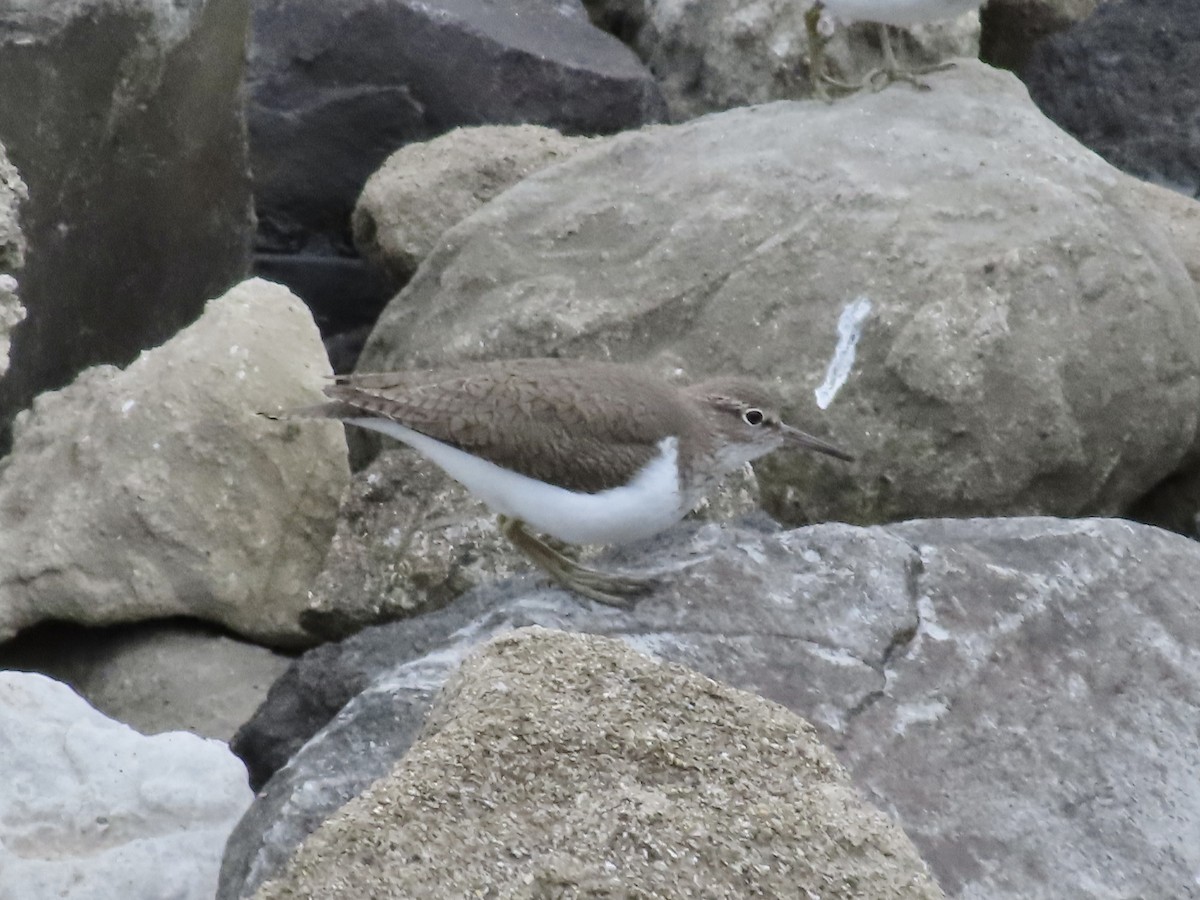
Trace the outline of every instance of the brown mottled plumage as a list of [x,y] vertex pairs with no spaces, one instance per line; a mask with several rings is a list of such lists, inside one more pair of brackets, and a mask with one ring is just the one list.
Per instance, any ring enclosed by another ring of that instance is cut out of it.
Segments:
[[454,368],[341,376],[324,391],[335,403],[321,410],[333,418],[351,418],[365,413],[393,420],[508,469],[573,490],[595,493],[624,484],[657,454],[659,442],[670,436],[678,436],[682,478],[687,488],[694,478],[692,460],[705,469],[723,435],[711,429],[710,398],[736,398],[728,407],[732,425],[741,426],[739,402],[770,412],[778,403],[770,390],[756,381],[737,377],[720,378],[680,389],[638,366],[556,359],[525,359],[469,364]]

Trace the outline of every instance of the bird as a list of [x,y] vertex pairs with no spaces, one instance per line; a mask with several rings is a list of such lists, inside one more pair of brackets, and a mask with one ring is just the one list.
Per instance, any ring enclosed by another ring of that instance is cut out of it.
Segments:
[[653,580],[606,573],[582,565],[537,536],[541,534],[563,544],[626,544],[647,538],[677,524],[726,475],[767,454],[785,447],[808,450],[846,461],[855,459],[850,453],[781,421],[773,389],[745,376],[720,377],[681,387],[638,365],[553,357],[461,363],[432,369],[336,376],[323,390],[329,401],[275,418],[331,418],[395,438],[441,468],[496,513],[499,530],[524,556],[563,586],[599,602],[626,608],[657,584]]
[[[827,83],[841,90],[852,92],[868,86],[878,90],[895,81],[904,80],[921,89],[929,89],[917,76],[953,66],[949,62],[916,69],[904,69],[896,61],[888,27],[906,27],[951,19],[980,6],[985,0],[816,0],[806,12],[805,19],[809,48],[809,72],[814,94],[828,101]],[[824,48],[830,38],[821,35],[819,26],[822,12],[827,9],[841,21],[870,21],[878,24],[883,58],[883,65],[869,73],[859,85],[847,84],[832,78],[825,73]]]

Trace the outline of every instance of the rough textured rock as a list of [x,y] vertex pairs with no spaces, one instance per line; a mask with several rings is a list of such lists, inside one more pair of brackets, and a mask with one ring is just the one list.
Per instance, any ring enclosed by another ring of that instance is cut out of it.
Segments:
[[[629,42],[658,78],[675,122],[712,112],[750,104],[808,96],[812,90],[807,68],[809,51],[803,15],[811,4],[792,0],[707,0],[703,3],[674,0],[584,0],[594,21]],[[903,38],[893,40],[898,59],[908,64],[930,64],[949,57],[978,56],[979,20],[974,11],[954,21],[927,25],[902,32]],[[850,27],[837,27],[826,12],[827,26],[835,32],[826,52],[834,72],[847,81],[856,83],[882,62],[877,26],[873,23],[841,23]]]
[[4,760],[5,776],[0,782],[0,897],[4,900],[112,900],[207,900],[213,896],[222,847],[232,825],[251,799],[241,764],[223,744],[182,733],[146,737],[99,714],[65,686],[37,674],[0,672],[0,759]]
[[[533,590],[529,578],[474,592],[437,613],[372,629],[295,664],[261,712],[281,741],[288,707],[306,699],[316,683],[331,698],[345,668],[369,684],[275,776],[232,836],[223,868],[221,898],[237,897],[249,871],[261,881],[319,821],[386,772],[411,744],[429,698],[471,647],[500,632],[529,624],[621,636],[634,647],[781,703],[811,721],[878,805],[896,814],[949,895],[964,898],[1188,897],[1199,862],[1200,804],[1192,775],[1200,762],[1192,728],[1200,701],[1200,645],[1193,586],[1200,577],[1200,545],[1168,532],[1119,520],[983,519],[916,522],[864,529],[831,524],[789,531],[708,526],[663,536],[641,556],[620,556],[605,563],[634,570],[649,563],[677,576],[630,613],[600,607],[555,590]],[[310,704],[303,730],[320,727]]]
[[8,370],[12,331],[26,315],[19,301],[17,291],[18,283],[14,273],[23,266],[26,244],[20,223],[20,205],[28,196],[27,189],[15,167],[9,162],[2,145],[0,145],[0,379]]
[[283,288],[254,279],[211,302],[202,318],[161,347],[144,353],[124,371],[102,366],[87,371],[66,389],[39,397],[32,410],[18,417],[13,453],[0,464],[0,639],[46,619],[97,625],[181,615],[219,623],[265,642],[295,643],[309,640],[297,621],[311,580],[321,566],[335,522],[338,499],[348,479],[343,430],[337,423],[276,423],[255,413],[313,403],[329,367],[307,309]]
[[0,32],[0,139],[30,189],[22,220],[30,251],[21,280],[21,297],[29,316],[15,334],[10,374],[0,384],[0,428],[6,435],[12,416],[41,391],[66,384],[85,367],[101,363],[127,365],[142,349],[160,344],[202,312],[205,302],[244,277],[248,269],[252,215],[242,85],[249,0],[61,0],[5,4]]
[[337,528],[323,567],[311,586],[307,607],[301,621],[309,631],[326,639],[340,639],[368,626],[440,607],[479,584],[513,575],[528,568],[520,554],[496,531],[494,516],[462,487],[414,452],[392,450],[382,454],[365,469],[355,474],[342,502]]
[[1127,178],[1126,183],[1134,202],[1144,214],[1163,227],[1176,252],[1194,281],[1200,287],[1200,202],[1169,189],[1134,178]]
[[1021,74],[1034,100],[1051,119],[1110,162],[1132,174],[1171,187],[1190,196],[1200,197],[1200,143],[1197,139],[1197,112],[1200,108],[1200,20],[1193,0],[1123,0],[1105,4],[1088,19],[1038,44]]
[[[257,892],[260,900],[288,897],[409,897],[442,894],[524,896],[543,893],[698,897],[737,896],[751,884],[765,896],[807,895],[838,898],[931,898],[942,896],[906,837],[884,815],[868,807],[808,723],[775,705],[675,666],[654,662],[613,641],[533,629],[498,639],[465,663],[443,694],[420,740],[396,769],[357,798],[312,836],[280,879]],[[684,857],[687,865],[663,865]]]
[[102,713],[147,735],[169,731],[186,731],[227,742],[265,698],[269,687],[286,669],[291,659],[258,645],[236,640],[212,628],[177,620],[101,629],[55,624],[32,629],[0,647],[0,668],[40,672],[68,685]]
[[398,286],[407,281],[444,231],[529,174],[562,160],[587,143],[587,138],[565,136],[550,128],[522,125],[460,128],[429,141],[411,144],[391,155],[367,181],[355,207],[352,220],[355,246],[364,256],[386,270]]
[[[662,119],[666,111],[654,79],[627,47],[590,24],[578,1],[507,0],[484,4],[469,0],[359,0],[330,4],[321,0],[262,0],[254,6],[254,41],[249,58],[248,105],[259,228],[260,265],[268,265],[337,329],[336,314],[355,323],[375,316],[392,292],[371,296],[361,273],[349,298],[346,285],[350,267],[364,268],[353,252],[350,228],[352,208],[368,176],[396,149],[465,125],[532,123],[574,133],[608,133]],[[335,282],[326,277],[332,267],[339,273]]]
[[980,57],[984,62],[1020,73],[1026,65],[1032,49],[1043,39],[1089,17],[1099,5],[1113,0],[989,0],[980,9]]
[[[553,355],[641,360],[692,377],[732,370],[780,380],[789,420],[851,448],[861,460],[854,468],[791,453],[757,468],[768,508],[786,521],[886,521],[920,515],[1117,513],[1178,467],[1195,443],[1200,397],[1200,302],[1168,235],[1140,211],[1125,178],[1043,118],[1011,75],[966,61],[935,78],[931,92],[888,90],[835,103],[781,103],[712,115],[689,124],[618,136],[522,181],[451,230],[381,317],[358,366],[368,371],[487,357]],[[845,381],[820,410],[815,389],[841,366]]]
[[[1186,463],[1152,489],[1129,508],[1128,515],[1136,520],[1160,526],[1194,537],[1200,537],[1200,450],[1194,447]],[[1180,256],[1195,282],[1200,286],[1200,202],[1160,186],[1130,178],[1129,182],[1135,194],[1141,196],[1146,214],[1156,218],[1166,229]]]

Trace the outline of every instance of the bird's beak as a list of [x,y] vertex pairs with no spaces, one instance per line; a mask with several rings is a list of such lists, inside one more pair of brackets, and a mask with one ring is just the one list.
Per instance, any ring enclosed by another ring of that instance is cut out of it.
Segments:
[[797,448],[810,450],[831,456],[849,462],[856,461],[854,456],[827,442],[788,425],[780,423],[780,427],[789,445]]

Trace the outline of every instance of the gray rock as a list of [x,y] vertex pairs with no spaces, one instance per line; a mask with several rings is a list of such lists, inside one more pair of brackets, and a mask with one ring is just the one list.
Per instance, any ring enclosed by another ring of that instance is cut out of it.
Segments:
[[279,286],[254,279],[211,302],[202,318],[163,346],[146,352],[124,371],[106,367],[88,370],[66,389],[39,397],[33,409],[18,418],[13,453],[0,463],[0,640],[46,619],[97,625],[182,615],[217,623],[262,641],[294,644],[312,641],[298,622],[309,583],[322,564],[348,473],[342,427],[336,423],[276,423],[255,413],[314,403],[329,367],[310,315],[299,301]]
[[[1193,584],[1200,578],[1200,545],[1167,532],[1118,520],[927,520],[865,529],[830,524],[784,532],[708,525],[663,536],[641,555],[616,556],[605,563],[632,568],[651,565],[676,576],[627,614],[551,590],[531,590],[528,580],[475,591],[438,613],[365,631],[340,646],[298,662],[257,716],[272,716],[277,740],[287,730],[281,718],[322,675],[335,681],[344,667],[370,686],[337,713],[270,782],[231,837],[223,868],[220,898],[247,896],[324,819],[390,769],[412,744],[427,700],[471,648],[494,635],[527,625],[620,636],[633,647],[774,700],[810,720],[873,800],[897,816],[950,896],[967,898],[1186,897],[1194,891],[1200,816],[1192,775],[1200,764],[1192,727],[1200,697],[1200,634],[1194,622]],[[296,729],[317,727],[314,715]]]
[[127,724],[144,734],[185,731],[227,742],[265,698],[269,687],[286,669],[291,659],[266,648],[229,637],[212,628],[185,621],[169,621],[99,629],[57,624],[35,628],[0,646],[0,668],[40,672],[68,685],[104,715]]
[[37,674],[0,672],[0,759],[4,759],[5,777],[0,780],[0,900],[113,900],[208,900],[213,896],[221,850],[229,830],[251,799],[241,765],[222,743],[180,732],[146,737],[99,714],[65,686]]
[[1033,49],[1041,40],[1087,18],[1102,4],[1113,0],[987,0],[980,12],[981,37],[980,42],[980,58],[987,63],[1019,73],[1023,70]]
[[902,831],[866,804],[809,724],[780,707],[675,666],[652,661],[613,640],[532,629],[495,640],[466,662],[446,687],[418,743],[392,772],[350,803],[310,838],[284,874],[254,895],[261,900],[289,897],[361,897],[586,895],[688,897],[742,896],[750,883],[761,896],[816,896],[836,898],[932,898],[943,896]]
[[552,129],[530,125],[460,128],[429,141],[410,144],[391,155],[367,181],[355,207],[352,219],[355,247],[366,257],[387,271],[397,285],[405,284],[444,231],[529,174],[564,159],[589,142],[587,138],[565,136]]
[[[1186,461],[1174,472],[1131,505],[1127,511],[1128,516],[1138,521],[1156,525],[1193,537],[1200,537],[1200,448],[1193,447]],[[1129,177],[1128,183],[1134,196],[1141,199],[1140,208],[1148,216],[1155,219],[1166,231],[1193,280],[1200,287],[1200,203],[1175,191]]]
[[2,144],[0,144],[0,379],[8,370],[12,330],[25,318],[25,312],[19,301],[17,292],[18,284],[14,274],[24,263],[26,244],[20,221],[20,204],[28,198],[28,191],[17,170],[8,160]]
[[349,219],[368,176],[402,145],[428,140],[458,126],[531,123],[574,133],[608,133],[662,119],[666,109],[652,75],[623,44],[591,25],[578,0],[506,0],[481,4],[475,0],[357,0],[330,4],[321,0],[256,0],[248,79],[248,104],[261,261],[283,275],[304,299],[332,316],[340,303],[346,315],[376,314],[389,295],[357,298],[359,309],[348,310],[344,285],[330,282],[323,273],[337,263],[344,284],[344,265],[353,255]]
[[[785,521],[887,521],[921,515],[1118,513],[1182,464],[1196,442],[1200,395],[1200,308],[1195,287],[1164,229],[1139,211],[1126,179],[1044,119],[1013,76],[966,61],[936,78],[934,91],[889,90],[836,103],[782,103],[715,114],[685,125],[623,135],[528,177],[452,229],[382,316],[358,364],[365,372],[486,357],[553,355],[640,360],[693,377],[731,370],[777,379],[788,397],[786,417],[857,452],[857,467],[780,453],[757,469],[766,507]],[[817,406],[822,381],[843,385]],[[840,333],[859,340],[837,350]]]
[[[785,0],[707,0],[703,3],[671,2],[667,0],[584,0],[595,22],[627,40],[657,76],[675,122],[712,112],[750,104],[809,96],[808,47],[804,16],[811,3]],[[899,60],[910,65],[930,64],[951,57],[976,57],[979,49],[979,19],[974,11],[955,21],[931,24],[900,32],[901,38],[892,40]],[[842,23],[849,27],[837,27],[826,12],[826,26],[834,30],[827,52],[833,71],[847,82],[858,83],[883,59],[875,23]]]
[[1200,197],[1200,142],[1197,138],[1197,120],[1200,107],[1200,18],[1193,0],[1126,0],[1104,4],[1089,18],[1037,45],[1021,74],[1035,102],[1055,122],[1114,165],[1139,177],[1168,186],[1189,196]]
[[14,334],[11,371],[0,385],[0,431],[6,438],[11,418],[40,392],[65,385],[84,368],[101,363],[126,365],[143,349],[160,344],[199,315],[206,301],[245,277],[248,268],[252,217],[242,85],[249,0],[62,0],[39,2],[4,3],[0,48],[0,139],[30,190],[21,218],[30,250],[21,278],[21,298],[29,317]]

